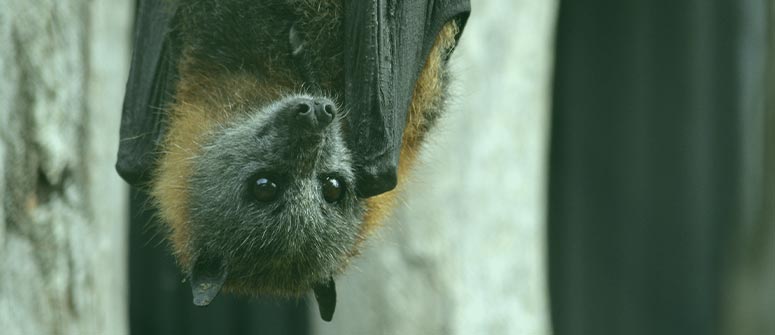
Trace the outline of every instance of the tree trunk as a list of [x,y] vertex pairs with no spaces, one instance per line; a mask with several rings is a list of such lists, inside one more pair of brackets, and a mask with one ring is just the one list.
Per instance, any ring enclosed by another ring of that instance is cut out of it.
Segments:
[[453,58],[453,72],[456,78],[448,111],[432,135],[421,162],[408,183],[401,205],[342,279],[337,281],[339,304],[332,323],[315,322],[316,332],[322,334],[549,334],[544,262],[545,180],[553,32],[556,1],[536,0],[472,0],[472,14]]
[[126,190],[113,169],[118,138],[118,127],[128,60],[130,19],[132,12],[130,1],[87,0],[0,0],[0,145],[0,303],[0,328],[4,334],[124,334],[128,331],[126,323]]

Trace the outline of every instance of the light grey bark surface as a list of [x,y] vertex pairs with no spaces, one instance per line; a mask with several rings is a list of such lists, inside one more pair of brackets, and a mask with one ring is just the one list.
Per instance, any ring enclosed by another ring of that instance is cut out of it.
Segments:
[[544,208],[553,35],[557,2],[544,0],[472,0],[472,14],[454,58],[456,81],[450,108],[427,146],[420,164],[414,173],[400,205],[386,225],[344,276],[337,281],[339,301],[333,322],[320,322],[315,309],[315,331],[319,334],[510,334],[549,334],[548,302],[545,278]]
[[0,273],[0,333],[5,335],[48,334],[127,334],[126,231],[126,189],[113,170],[124,82],[126,78],[132,8],[129,0],[0,0],[0,145]]

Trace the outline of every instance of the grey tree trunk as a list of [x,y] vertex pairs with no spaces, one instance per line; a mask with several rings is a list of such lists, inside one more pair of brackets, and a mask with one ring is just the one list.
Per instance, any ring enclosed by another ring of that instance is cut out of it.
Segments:
[[315,322],[317,334],[527,334],[549,334],[549,325],[544,260],[545,179],[553,37],[556,0],[472,0],[472,14],[454,57],[456,80],[451,106],[424,152],[423,160],[410,181],[401,206],[344,277],[338,280],[339,304],[332,323]]
[[126,281],[126,190],[113,169],[118,138],[118,128],[123,90],[127,70],[132,9],[130,0],[0,0],[0,145],[0,273],[0,332],[7,335],[50,334],[127,334]]

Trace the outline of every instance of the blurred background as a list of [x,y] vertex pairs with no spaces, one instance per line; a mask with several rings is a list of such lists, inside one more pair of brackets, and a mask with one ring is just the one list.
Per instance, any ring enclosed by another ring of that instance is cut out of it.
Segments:
[[453,59],[454,84],[448,110],[431,137],[394,213],[343,277],[337,279],[339,301],[333,322],[321,322],[313,297],[290,301],[276,299],[254,300],[222,295],[206,309],[193,308],[189,290],[159,234],[146,195],[128,188],[114,171],[121,108],[132,47],[135,0],[0,0],[0,269],[0,334],[425,334],[775,334],[775,177],[775,113],[772,89],[775,82],[775,2],[764,0],[677,1],[655,0],[612,1],[471,0],[472,13]]

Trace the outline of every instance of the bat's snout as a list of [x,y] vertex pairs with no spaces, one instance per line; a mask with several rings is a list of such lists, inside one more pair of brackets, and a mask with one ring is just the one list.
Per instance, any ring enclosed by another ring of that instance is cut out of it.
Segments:
[[323,130],[331,123],[336,114],[336,108],[333,102],[325,98],[295,98],[290,104],[290,111],[293,115],[293,119],[298,127],[314,130]]

